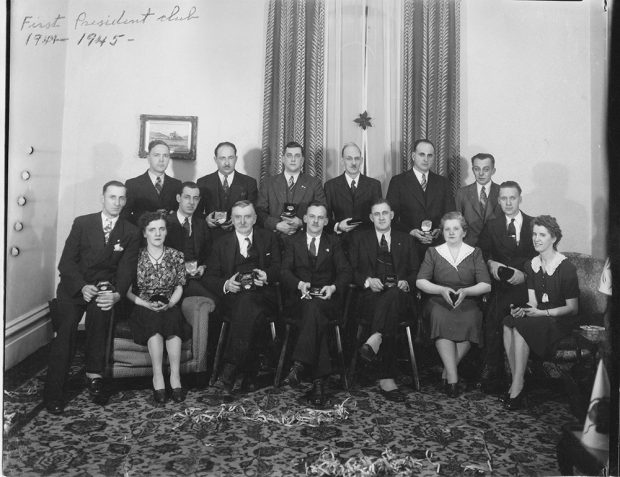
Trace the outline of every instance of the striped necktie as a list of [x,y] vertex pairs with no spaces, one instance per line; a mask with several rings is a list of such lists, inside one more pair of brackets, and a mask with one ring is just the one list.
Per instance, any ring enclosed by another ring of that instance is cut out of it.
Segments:
[[158,176],[156,179],[155,185],[158,195],[161,194],[162,188],[162,181],[161,176]]
[[422,177],[421,186],[424,192],[425,192],[427,187],[427,183],[426,174],[422,174]]

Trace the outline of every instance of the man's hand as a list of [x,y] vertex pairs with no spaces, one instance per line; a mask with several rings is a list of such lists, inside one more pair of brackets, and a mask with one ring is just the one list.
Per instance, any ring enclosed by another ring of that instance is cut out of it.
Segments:
[[330,299],[335,292],[336,290],[336,286],[334,285],[327,285],[321,288],[321,294],[323,294],[317,298],[319,298],[325,300],[326,300]]
[[214,228],[218,227],[218,223],[216,219],[215,218],[215,212],[211,212],[213,213],[207,215],[205,219],[208,227],[210,228]]
[[383,291],[384,287],[384,286],[380,279],[375,277],[369,277],[368,279],[369,287],[373,292],[377,293]]
[[498,275],[498,268],[501,266],[505,266],[504,264],[496,261],[490,260],[489,259],[487,263],[489,271],[493,277],[494,279],[499,281],[500,279]]
[[297,230],[297,228],[293,225],[288,222],[288,221],[283,220],[276,225],[276,230],[286,235],[290,235],[294,234]]
[[83,286],[81,291],[83,296],[83,299],[87,302],[91,302],[92,298],[96,297],[98,293],[98,288],[94,285],[87,285]]
[[355,224],[351,225],[347,222],[353,219],[352,218],[348,218],[339,222],[337,227],[339,231],[345,232],[349,232],[355,229],[360,224]]
[[206,269],[206,266],[204,265],[202,265],[197,268],[197,270],[195,276],[202,277]]
[[254,284],[261,287],[265,285],[267,282],[267,273],[262,270],[256,268],[252,270],[257,274],[257,276],[254,280]]
[[97,294],[96,301],[97,306],[103,310],[106,311],[110,310],[120,299],[120,294],[117,292],[104,291],[106,292],[100,292]]
[[443,287],[440,293],[446,302],[447,303],[453,308],[455,308],[455,306],[450,296],[450,292],[452,293],[456,293],[454,290],[448,287]]
[[430,232],[430,234],[432,238],[432,240],[434,240],[438,237],[440,233],[440,229],[438,227]]
[[237,293],[241,290],[241,286],[240,282],[236,281],[237,276],[236,272],[233,276],[228,279],[225,283],[225,290],[226,290],[231,293]]
[[422,244],[430,244],[432,241],[432,235],[428,234],[425,233],[418,229],[414,229],[410,231],[410,235],[411,235]]
[[517,269],[510,267],[514,272],[513,276],[506,282],[512,285],[517,285],[521,284],[525,282],[525,277],[524,273]]
[[229,222],[225,222],[220,225],[220,228],[225,231],[229,231],[233,229],[234,225],[233,226],[232,221],[227,221]]
[[308,282],[299,281],[297,288],[301,293],[301,297],[302,299],[306,298],[310,298],[309,294],[309,290],[311,286],[312,285]]
[[404,292],[409,292],[410,290],[409,283],[405,280],[399,280],[397,285],[400,290]]

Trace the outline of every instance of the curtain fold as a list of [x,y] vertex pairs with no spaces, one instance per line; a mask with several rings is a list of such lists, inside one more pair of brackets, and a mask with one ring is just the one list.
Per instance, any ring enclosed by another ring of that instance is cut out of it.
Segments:
[[325,151],[325,60],[326,0],[270,0],[266,38],[262,146],[260,178],[281,172],[282,168],[280,158],[284,145],[290,141],[296,141],[305,146],[305,172],[323,179]]
[[436,145],[434,171],[449,178],[454,192],[460,185],[460,89],[459,85],[460,63],[460,0],[404,0],[403,11],[402,80],[402,131],[401,162],[402,172],[411,168],[412,147],[416,139],[427,138]]

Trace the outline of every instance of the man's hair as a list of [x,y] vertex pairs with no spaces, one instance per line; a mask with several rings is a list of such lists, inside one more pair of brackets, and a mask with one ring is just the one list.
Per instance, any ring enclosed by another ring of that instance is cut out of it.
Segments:
[[541,215],[536,217],[532,220],[531,224],[532,232],[534,226],[541,226],[547,229],[549,233],[555,240],[553,244],[553,249],[557,251],[557,246],[560,241],[562,237],[562,232],[560,227],[557,222],[556,218],[549,215]]
[[518,191],[520,196],[522,194],[522,190],[519,184],[515,181],[505,181],[501,183],[499,187],[500,189],[505,188],[516,188]]
[[493,168],[495,168],[495,159],[493,155],[488,153],[478,153],[471,158],[471,163],[473,168],[475,159],[483,160],[490,159],[492,164]]
[[180,195],[182,195],[184,188],[197,189],[198,189],[200,193],[200,189],[199,186],[194,182],[192,181],[184,181],[179,188],[178,193]]
[[111,185],[112,186],[122,187],[126,189],[126,186],[121,181],[115,180],[111,180],[103,185],[102,191],[103,195]]
[[462,213],[457,211],[452,211],[443,215],[440,222],[440,227],[443,231],[445,224],[448,220],[457,220],[459,221],[464,232],[467,232],[468,228],[467,222]]
[[170,151],[170,148],[168,144],[165,141],[161,140],[157,139],[159,140],[154,140],[149,143],[147,150],[149,154],[153,148],[159,145],[163,145],[166,146]]
[[326,213],[328,209],[326,204],[320,201],[316,200],[313,201],[308,204],[307,210],[308,209],[311,207],[322,207],[325,209]]
[[413,145],[413,149],[414,153],[417,149],[417,146],[422,143],[426,143],[431,145],[432,146],[434,151],[436,149],[434,144],[433,143],[433,142],[428,139],[423,138],[415,141]]
[[139,218],[137,224],[140,230],[144,232],[148,224],[156,220],[163,220],[166,224],[167,212],[164,208],[156,211],[148,211],[143,213]]
[[376,199],[371,205],[370,210],[372,211],[373,208],[378,205],[386,204],[391,209],[389,210],[393,210],[391,205],[389,201],[387,199],[383,198],[378,198],[380,199]]
[[256,210],[253,203],[251,201],[247,200],[239,200],[232,205],[231,212],[235,207],[244,208],[250,206],[253,208],[255,213],[256,213]]
[[302,145],[295,141],[290,141],[284,146],[283,151],[283,155],[285,154],[287,149],[290,148],[300,148],[302,156],[305,157],[305,153],[304,148]]
[[227,146],[231,147],[234,151],[235,157],[237,154],[237,150],[236,146],[232,142],[226,141],[225,141],[217,144],[214,150],[214,156],[217,157],[218,151],[220,147]]
[[354,142],[348,142],[344,144],[341,150],[341,157],[344,157],[344,152],[346,148],[351,147],[355,147],[360,153],[361,156],[361,148]]

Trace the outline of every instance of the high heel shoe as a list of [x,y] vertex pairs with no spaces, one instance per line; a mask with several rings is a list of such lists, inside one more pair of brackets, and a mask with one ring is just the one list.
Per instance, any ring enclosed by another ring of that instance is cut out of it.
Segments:
[[523,388],[518,395],[513,398],[508,397],[508,399],[505,403],[505,409],[512,411],[522,409],[526,405],[527,401],[526,394]]
[[167,400],[166,390],[164,389],[153,389],[153,398],[156,403],[161,404],[165,404]]
[[507,391],[504,393],[500,394],[500,397],[499,395],[498,399],[501,403],[505,405],[509,400],[510,398],[510,393],[511,392]]

